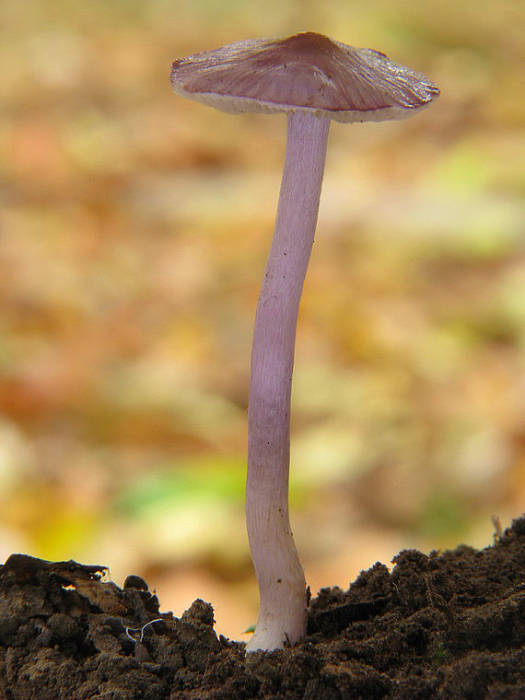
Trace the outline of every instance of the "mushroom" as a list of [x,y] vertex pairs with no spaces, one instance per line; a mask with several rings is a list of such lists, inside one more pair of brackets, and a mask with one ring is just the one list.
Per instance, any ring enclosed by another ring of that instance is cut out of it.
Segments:
[[298,309],[316,226],[330,120],[345,122],[377,121],[409,117],[430,104],[439,94],[438,88],[422,75],[393,62],[379,51],[352,47],[308,31],[283,40],[265,39],[246,40],[176,60],[172,65],[171,82],[175,93],[231,113],[252,112],[286,112],[288,122],[286,154],[274,234],[257,308],[253,340],[248,417],[248,458],[246,492],[246,519],[249,542],[260,593],[260,611],[255,631],[247,646],[247,651],[272,650],[297,643],[305,636],[307,598],[305,578],[290,528],[288,505],[291,388]]

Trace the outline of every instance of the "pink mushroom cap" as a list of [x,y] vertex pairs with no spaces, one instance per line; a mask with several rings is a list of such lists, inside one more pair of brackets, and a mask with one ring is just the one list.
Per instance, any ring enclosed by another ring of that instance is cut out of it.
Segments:
[[341,122],[377,121],[406,118],[430,104],[439,94],[439,89],[423,75],[391,61],[385,54],[371,49],[355,48],[313,32],[304,32],[282,40],[268,39],[253,39],[237,42],[214,50],[201,52],[175,61],[172,66],[171,80],[174,91],[182,96],[204,103],[230,113],[253,112],[287,112],[301,110],[312,112],[318,116]]

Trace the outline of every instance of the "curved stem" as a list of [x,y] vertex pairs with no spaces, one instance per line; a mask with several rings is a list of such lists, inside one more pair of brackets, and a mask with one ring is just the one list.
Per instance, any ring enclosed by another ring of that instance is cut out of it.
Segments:
[[290,403],[297,317],[306,272],[314,239],[324,167],[329,126],[329,121],[304,111],[289,113],[286,156],[274,235],[258,303],[253,340],[249,405],[248,467],[246,493],[246,514],[249,542],[260,591],[260,613],[255,633],[247,646],[247,651],[281,649],[286,642],[292,644],[304,637],[306,625],[306,583],[291,532],[288,511],[289,450],[290,440]]

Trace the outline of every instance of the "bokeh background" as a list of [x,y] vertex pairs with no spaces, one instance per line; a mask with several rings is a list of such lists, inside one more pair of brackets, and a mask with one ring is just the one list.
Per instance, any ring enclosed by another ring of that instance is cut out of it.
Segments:
[[162,607],[180,614],[197,595],[215,604],[218,631],[238,639],[256,617],[257,595],[244,532],[243,503],[248,367],[254,309],[273,225],[285,139],[285,118],[258,115],[230,116],[172,95],[168,78],[171,59],[248,37],[283,36],[310,28],[354,45],[376,48],[433,78],[443,95],[430,109],[408,122],[332,126],[318,232],[301,311],[293,399],[292,523],[313,593],[327,585],[347,586],[359,571],[379,560],[388,563],[401,547],[444,548],[463,542],[479,547],[491,543],[496,515],[504,527],[525,508],[525,137],[523,1],[372,0],[368,2],[289,0],[117,0],[4,2],[0,3],[0,296],[0,561],[14,551],[108,565],[117,584],[129,573],[143,574],[158,592]]

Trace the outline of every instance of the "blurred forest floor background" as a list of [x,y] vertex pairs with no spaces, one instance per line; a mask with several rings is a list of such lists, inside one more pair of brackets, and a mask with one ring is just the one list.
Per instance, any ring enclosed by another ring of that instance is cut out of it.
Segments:
[[117,584],[129,573],[143,574],[159,593],[162,607],[180,613],[197,595],[215,604],[218,630],[237,639],[256,616],[257,595],[244,532],[243,501],[249,355],[256,298],[271,238],[285,142],[285,118],[257,115],[231,116],[173,96],[168,80],[172,59],[248,37],[288,35],[309,28],[347,43],[378,49],[435,80],[443,95],[429,110],[407,122],[332,126],[318,231],[301,310],[293,398],[292,521],[313,594],[323,585],[348,585],[360,569],[392,558],[402,547],[445,548],[463,542],[479,547],[491,543],[494,514],[506,525],[525,508],[525,130],[523,1],[373,0],[368,3],[216,0],[8,1],[0,5],[2,79],[0,83],[0,561],[12,552],[108,565]]

